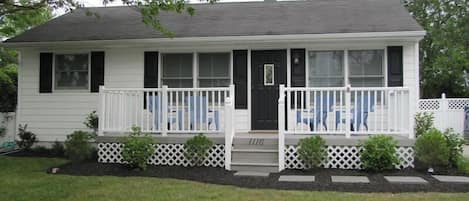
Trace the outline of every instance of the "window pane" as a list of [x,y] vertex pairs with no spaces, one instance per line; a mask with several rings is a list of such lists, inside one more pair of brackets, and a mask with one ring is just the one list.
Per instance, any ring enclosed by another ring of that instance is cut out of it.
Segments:
[[314,87],[337,87],[344,86],[343,80],[344,72],[343,55],[343,51],[311,51],[308,53],[309,59],[309,86]]
[[88,79],[89,74],[88,71],[88,54],[59,54],[55,56],[55,89],[88,89],[88,84],[89,80]]
[[193,57],[194,56],[190,53],[185,53],[181,54],[163,54],[162,56],[163,78],[188,78],[192,77]]
[[230,80],[228,79],[202,79],[204,80],[199,80],[199,87],[224,87],[229,86],[230,82]]
[[199,77],[229,77],[230,58],[230,54],[228,53],[200,53],[199,56]]
[[351,75],[383,75],[383,57],[384,53],[383,50],[353,50],[349,52],[349,66]]
[[192,88],[192,79],[163,79],[163,85],[167,85],[170,88]]
[[351,86],[356,87],[379,87],[384,86],[384,74],[383,70],[384,56],[384,50],[350,50],[349,53],[349,57],[350,79],[349,79]]

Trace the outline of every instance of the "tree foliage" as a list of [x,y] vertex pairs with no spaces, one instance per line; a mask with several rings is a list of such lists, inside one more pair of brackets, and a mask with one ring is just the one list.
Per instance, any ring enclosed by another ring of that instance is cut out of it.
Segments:
[[426,36],[420,43],[421,80],[422,96],[426,98],[439,97],[441,93],[445,93],[451,97],[460,97],[469,96],[468,74],[469,70],[469,0],[405,0],[405,5],[414,17],[427,32]]

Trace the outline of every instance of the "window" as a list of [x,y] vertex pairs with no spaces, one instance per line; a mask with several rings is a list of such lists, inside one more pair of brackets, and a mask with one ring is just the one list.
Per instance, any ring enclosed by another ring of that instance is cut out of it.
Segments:
[[274,78],[275,80],[274,71],[274,64],[264,64],[264,85],[267,86],[273,86],[275,83]]
[[230,82],[230,53],[198,53],[198,68],[199,66],[198,75],[198,83],[199,87],[224,87],[229,86]]
[[89,87],[89,54],[55,54],[55,89],[82,89],[87,90]]
[[172,54],[162,54],[162,79],[163,85],[166,85],[171,88],[191,88],[193,85],[192,67],[193,67],[193,53],[180,53],[176,54],[170,53]]
[[384,74],[383,70],[384,62],[384,50],[352,50],[348,52],[349,74],[349,81],[352,87],[380,87],[384,86]]
[[308,55],[309,59],[308,61],[309,71],[309,81],[308,85],[311,87],[340,87],[344,86],[344,72],[343,51],[309,51]]

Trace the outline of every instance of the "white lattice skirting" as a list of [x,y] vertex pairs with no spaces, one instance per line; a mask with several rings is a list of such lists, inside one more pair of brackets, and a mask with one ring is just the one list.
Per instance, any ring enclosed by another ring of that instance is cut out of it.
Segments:
[[[362,169],[362,165],[360,161],[360,154],[363,148],[356,146],[328,146],[327,149],[328,154],[328,158],[327,162],[323,162],[320,167],[327,168],[350,169]],[[297,154],[297,146],[289,145],[285,148],[285,167],[288,169],[305,169],[305,165],[303,163],[299,158]],[[412,147],[398,147],[397,150],[398,156],[401,162],[396,168],[401,169],[409,167],[414,167],[413,163],[414,161],[414,151]]]
[[[191,166],[192,164],[185,158],[184,153],[184,144],[155,144],[155,154],[149,159],[148,164],[158,165],[177,166]],[[121,151],[124,146],[120,143],[98,143],[98,162],[105,163],[124,163],[121,155]],[[209,155],[204,162],[204,166],[219,167],[224,167],[224,163],[225,159],[224,154],[224,145],[218,144],[213,146],[211,150],[209,150]]]

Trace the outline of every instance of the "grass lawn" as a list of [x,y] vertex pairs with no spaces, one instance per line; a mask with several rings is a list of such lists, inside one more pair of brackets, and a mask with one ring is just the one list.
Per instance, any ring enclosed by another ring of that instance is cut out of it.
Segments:
[[64,159],[0,157],[0,201],[8,201],[23,200],[27,201],[52,200],[70,200],[74,201],[89,200],[99,201],[103,200],[124,201],[168,200],[172,201],[177,200],[253,200],[257,201],[264,200],[343,200],[351,201],[386,200],[410,201],[415,200],[440,200],[465,201],[469,200],[469,193],[410,193],[396,194],[374,193],[366,194],[334,192],[317,192],[249,189],[229,186],[216,185],[171,179],[146,178],[138,177],[117,177],[107,176],[97,177],[50,175],[45,173],[46,168],[66,162]]

